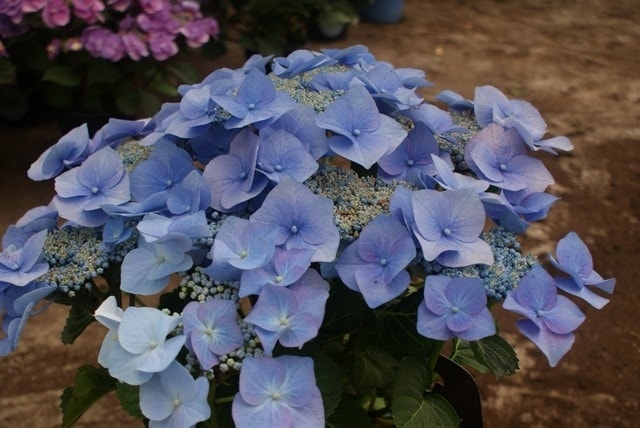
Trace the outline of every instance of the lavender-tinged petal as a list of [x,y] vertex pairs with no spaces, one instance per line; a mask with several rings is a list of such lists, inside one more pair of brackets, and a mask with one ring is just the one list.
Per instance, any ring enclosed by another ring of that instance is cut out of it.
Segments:
[[540,349],[545,355],[551,367],[555,367],[563,356],[569,351],[575,341],[575,337],[572,333],[566,334],[556,334],[548,330],[541,329],[532,321],[524,319],[516,322],[518,329]]

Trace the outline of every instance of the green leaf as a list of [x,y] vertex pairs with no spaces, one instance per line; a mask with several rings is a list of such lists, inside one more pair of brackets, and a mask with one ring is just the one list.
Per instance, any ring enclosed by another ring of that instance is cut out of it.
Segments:
[[147,117],[151,117],[152,116],[159,111],[162,103],[159,97],[154,94],[150,92],[141,90],[140,92],[139,90],[141,108],[143,115]]
[[130,116],[135,116],[138,111],[140,107],[140,97],[139,92],[130,87],[125,87],[118,90],[115,95],[117,107],[123,113]]
[[393,355],[382,349],[373,347],[369,347],[361,351],[355,353],[353,367],[351,371],[353,386],[358,391],[368,391],[372,388],[382,388],[392,383],[394,379],[395,370],[398,366],[398,362]]
[[455,411],[449,403],[440,394],[429,394],[423,399],[417,399],[410,397],[401,397],[393,401],[392,408],[396,428],[436,428],[440,427],[444,428],[457,427],[459,423],[458,417]]
[[87,83],[90,85],[106,83],[112,83],[116,82],[122,78],[122,74],[119,68],[107,61],[96,61],[91,64],[87,71]]
[[470,343],[464,340],[460,340],[454,354],[451,357],[452,360],[461,365],[473,368],[474,369],[481,373],[487,373],[490,369],[478,361],[475,355]]
[[427,364],[414,357],[407,357],[401,361],[397,371],[395,381],[392,388],[392,401],[402,397],[409,397],[418,400],[422,400],[425,394],[427,388],[431,385],[433,375]]
[[477,341],[470,342],[475,358],[483,365],[489,368],[497,379],[501,378],[505,376],[514,374],[519,367],[516,353],[511,345],[498,335],[494,335]]
[[396,303],[374,311],[376,325],[375,330],[378,334],[376,344],[380,347],[388,350],[393,353],[397,358],[401,358],[409,354],[419,357],[427,357],[431,354],[433,349],[439,342],[428,339],[418,333],[416,326],[417,320],[417,310],[423,298],[421,293],[415,292],[404,297]]
[[108,393],[116,389],[116,380],[109,375],[107,370],[103,368],[99,368],[89,365],[83,365],[77,370],[73,387],[66,388],[61,396],[61,407],[63,415],[62,427],[65,428],[71,427],[95,402]]
[[0,58],[0,84],[12,84],[16,82],[16,68],[12,62],[5,58]]
[[325,418],[330,416],[336,409],[341,399],[344,374],[344,370],[335,363],[334,361],[319,350],[310,355],[314,361],[314,370],[316,378],[316,383],[320,391],[322,396],[325,414]]
[[333,414],[326,419],[326,427],[331,428],[371,428],[371,421],[367,413],[361,405],[355,400],[349,397],[343,397]]
[[68,317],[61,333],[61,341],[65,344],[72,344],[77,338],[95,319],[92,312],[88,312],[78,305],[72,305],[70,308]]
[[116,382],[116,393],[122,407],[126,412],[132,416],[143,420],[145,417],[140,409],[139,402],[139,386],[134,386],[121,382]]
[[51,82],[66,87],[74,87],[80,85],[82,82],[82,76],[77,73],[69,67],[65,66],[57,66],[47,69],[44,74],[41,80]]
[[185,62],[176,61],[167,66],[167,70],[179,80],[179,84],[186,83],[195,83],[198,79],[198,75],[195,69],[190,65]]
[[332,282],[329,298],[326,304],[326,308],[324,320],[319,332],[318,338],[321,343],[327,342],[332,338],[342,338],[344,335],[364,330],[367,325],[370,325],[371,319],[371,310],[366,304],[361,294],[348,289],[344,284],[337,282]]

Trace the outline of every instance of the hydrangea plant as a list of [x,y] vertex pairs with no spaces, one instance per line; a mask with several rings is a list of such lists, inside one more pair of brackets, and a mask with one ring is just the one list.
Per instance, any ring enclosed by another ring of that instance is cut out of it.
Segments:
[[179,55],[185,51],[203,46],[213,46],[219,32],[218,23],[214,17],[203,15],[199,2],[174,0],[11,0],[0,2],[0,89],[2,94],[0,119],[18,120],[28,113],[29,102],[40,105],[44,99],[47,105],[62,109],[73,109],[86,113],[116,114],[135,117],[140,113],[151,115],[159,109],[162,97],[176,96],[175,88],[179,83],[196,80],[196,73]]
[[[532,222],[545,218],[556,197],[546,192],[554,179],[533,151],[554,152],[573,148],[566,137],[544,139],[546,125],[537,109],[522,100],[510,100],[495,87],[478,87],[473,101],[447,90],[438,95],[448,109],[424,102],[415,89],[431,85],[422,72],[377,61],[364,45],[338,50],[296,51],[286,58],[252,57],[242,68],[217,70],[198,84],[180,87],[181,102],[169,103],[147,121],[112,120],[90,139],[84,125],[70,132],[32,164],[28,175],[35,180],[55,179],[56,195],[48,205],[34,208],[5,232],[0,255],[1,355],[8,354],[18,346],[22,330],[44,300],[70,305],[70,315],[61,338],[71,344],[93,320],[107,327],[96,366],[82,366],[74,386],[62,394],[63,425],[68,427],[101,395],[115,389],[125,409],[152,427],[225,426],[252,427],[257,419],[267,426],[427,426],[435,417],[446,426],[457,426],[460,417],[434,386],[440,360],[447,358],[499,377],[515,373],[519,365],[513,348],[501,335],[493,314],[500,309],[522,315],[516,326],[556,366],[571,347],[586,316],[571,299],[580,297],[599,310],[616,283],[597,274],[587,246],[573,231],[561,240],[547,264],[520,250],[519,238]],[[146,296],[159,296],[158,306],[145,306]],[[272,59],[276,66],[268,74],[265,67]]]

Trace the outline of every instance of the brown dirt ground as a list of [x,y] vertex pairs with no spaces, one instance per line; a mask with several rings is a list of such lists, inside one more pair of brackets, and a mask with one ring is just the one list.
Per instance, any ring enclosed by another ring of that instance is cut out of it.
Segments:
[[[486,427],[638,427],[640,410],[640,295],[637,282],[640,272],[639,214],[640,148],[640,5],[637,0],[523,0],[431,1],[407,0],[403,22],[386,26],[364,23],[350,29],[347,40],[312,47],[342,47],[358,43],[367,44],[377,57],[400,67],[422,68],[437,86],[424,93],[429,100],[442,89],[452,89],[472,99],[474,86],[491,83],[514,98],[524,98],[536,105],[547,120],[551,135],[568,135],[576,148],[570,155],[544,157],[557,182],[552,191],[563,198],[552,208],[549,219],[533,227],[525,244],[530,251],[543,255],[570,230],[576,231],[590,246],[597,271],[606,277],[615,276],[619,282],[609,305],[599,311],[581,304],[589,319],[577,332],[576,345],[555,369],[550,369],[541,353],[511,327],[514,316],[501,316],[508,340],[515,345],[521,361],[521,370],[514,376],[498,382],[487,376],[479,376]],[[0,361],[0,427],[53,427],[61,425],[57,399],[63,388],[71,384],[78,364],[96,364],[97,349],[105,331],[95,325],[73,346],[63,346],[58,339],[65,315],[64,308],[53,307],[29,322],[17,352]],[[0,185],[0,230],[17,220],[28,208],[47,202],[52,194],[52,183],[31,183],[24,174],[30,163],[59,137],[54,123],[20,129],[0,128],[0,146],[3,175]],[[80,420],[78,427],[139,426],[109,397]],[[232,45],[228,54],[216,61],[216,66],[238,67],[243,60],[240,50]],[[207,65],[203,69],[212,70],[216,67]]]

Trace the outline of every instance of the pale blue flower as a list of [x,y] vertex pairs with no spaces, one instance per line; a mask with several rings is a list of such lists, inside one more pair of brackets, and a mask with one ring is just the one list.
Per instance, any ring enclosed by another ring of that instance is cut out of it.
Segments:
[[485,127],[492,123],[498,124],[506,129],[515,129],[520,135],[528,147],[533,150],[541,149],[555,154],[554,148],[567,151],[574,149],[569,139],[561,136],[541,141],[546,131],[546,123],[536,108],[528,102],[516,99],[510,100],[496,88],[488,85],[475,88],[474,111],[478,125]]
[[449,90],[445,90],[437,94],[435,98],[437,100],[446,103],[451,110],[456,111],[461,111],[465,112],[474,109],[474,105],[472,100],[465,99],[464,97],[457,93],[453,91]]
[[335,60],[323,54],[304,49],[300,49],[294,51],[286,57],[277,57],[273,59],[273,73],[277,76],[284,79],[295,77],[307,71],[309,71],[322,66],[327,66],[335,64]]
[[480,239],[480,235],[483,229],[485,221],[485,214],[483,206],[477,193],[469,189],[438,191],[426,189],[414,192],[411,198],[415,223],[413,230],[415,235],[421,246],[424,258],[430,261],[435,260],[444,266],[453,267],[461,267],[476,264],[493,264],[493,255],[491,249],[487,243]]
[[19,234],[11,234],[12,238],[16,238],[20,234],[19,239],[9,239],[7,233],[3,238],[2,245],[4,249],[0,253],[0,281],[22,287],[32,282],[49,270],[49,265],[42,260],[41,254],[44,246],[48,231],[43,230],[30,236],[25,233]]
[[174,273],[188,270],[193,264],[193,260],[187,253],[192,247],[192,242],[190,238],[183,234],[171,232],[148,244],[144,239],[139,239],[139,247],[127,253],[122,263],[121,270],[121,290],[132,294],[151,295],[158,293],[169,283],[171,275]]
[[392,152],[383,156],[378,162],[378,176],[385,181],[390,183],[394,181],[404,181],[417,186],[421,185],[421,177],[435,175],[437,171],[432,159],[432,155],[437,155],[439,150],[438,145],[433,133],[425,124],[418,122],[398,147]]
[[367,47],[363,45],[356,45],[341,49],[322,49],[321,51],[330,58],[334,59],[337,63],[349,66],[373,64],[377,61],[376,60]]
[[433,177],[429,176],[421,176],[426,185],[425,187],[434,188],[433,183],[437,183],[441,187],[446,190],[455,189],[469,189],[479,194],[485,191],[489,188],[490,184],[486,181],[462,174],[454,172],[453,165],[447,162],[441,158],[433,154],[431,156],[433,164],[436,170],[436,173]]
[[427,276],[424,287],[424,299],[418,309],[417,329],[420,334],[430,339],[446,341],[457,337],[469,341],[475,341],[495,334],[496,330],[494,321],[487,307],[487,296],[483,281],[479,278],[454,278],[438,275]]
[[235,302],[230,300],[212,299],[204,302],[192,301],[185,306],[182,313],[184,334],[186,338],[186,347],[195,354],[202,369],[209,370],[219,363],[218,357],[232,352],[245,342],[237,320],[238,316]]
[[509,191],[520,191],[526,189],[527,193],[541,192],[554,182],[553,178],[542,162],[528,155],[526,146],[518,133],[513,129],[505,130],[496,124],[490,124],[474,136],[465,147],[465,161],[471,170],[477,174],[480,178],[496,186]]
[[335,267],[343,283],[353,290],[361,292],[368,306],[374,308],[390,301],[407,290],[410,282],[410,275],[405,269],[415,257],[416,251],[411,235],[402,223],[395,219],[385,215],[379,215],[370,222],[362,231],[357,240],[350,244],[341,254],[336,262]]
[[61,216],[82,226],[93,227],[102,225],[108,220],[108,214],[102,209],[102,205],[110,204],[117,205],[123,204],[130,200],[130,183],[129,176],[126,172],[121,158],[115,150],[109,147],[105,147],[87,158],[82,164],[58,176],[55,181],[55,187],[57,194],[52,200]]
[[366,71],[358,71],[354,69],[356,78],[350,82],[350,86],[363,85],[373,97],[383,112],[403,110],[419,105],[424,100],[415,94],[415,86],[410,88],[405,87],[397,72],[389,63],[380,62],[366,69]]
[[219,212],[232,212],[238,210],[239,206],[257,195],[264,190],[269,182],[268,178],[260,172],[256,172],[256,165],[260,138],[250,128],[243,128],[231,142],[229,152],[214,158],[207,165],[203,173],[203,178],[211,193],[211,206]]
[[94,316],[99,323],[108,328],[108,331],[103,340],[98,356],[98,363],[107,368],[109,367],[110,363],[111,352],[115,346],[119,346],[117,332],[123,316],[124,312],[121,308],[117,306],[117,302],[115,296],[110,296],[104,300],[94,313]]
[[324,314],[325,304],[329,296],[329,287],[325,280],[322,287],[307,286],[303,280],[288,288],[270,284],[266,284],[262,289],[257,302],[245,320],[255,326],[255,330],[266,353],[271,354],[277,342],[286,347],[296,347],[300,348],[307,342],[317,336]]
[[28,320],[33,313],[35,307],[41,299],[45,298],[55,290],[56,286],[50,286],[35,282],[20,287],[0,282],[0,307],[2,330],[4,337],[0,338],[0,356],[6,356],[15,350],[19,342],[23,330]]
[[[154,373],[162,372],[172,363],[184,345],[186,337],[182,335],[167,338],[176,328],[182,320],[181,317],[168,315],[157,309],[149,307],[128,307],[123,313],[115,335],[116,341],[109,345],[111,349],[107,352],[105,366],[114,378],[131,385],[140,385],[150,380]],[[117,322],[117,313],[112,320]]]
[[338,230],[333,221],[333,202],[329,199],[312,193],[306,186],[286,176],[266,197],[261,207],[249,218],[253,222],[268,224],[277,230],[276,244],[286,249],[312,249],[316,252],[310,261],[331,262],[335,257],[340,239]]
[[240,279],[239,297],[244,297],[249,295],[260,294],[263,287],[268,284],[282,287],[287,286],[300,279],[311,265],[311,259],[315,253],[315,249],[298,249],[295,248],[287,250],[277,249],[276,250],[271,260],[262,266],[254,269],[244,271]]
[[312,107],[301,104],[281,116],[272,124],[268,127],[261,130],[260,135],[265,138],[271,133],[277,130],[283,130],[289,132],[299,139],[312,157],[316,160],[325,155],[329,150],[329,141],[325,131],[318,126],[315,122],[316,112]]
[[58,217],[58,213],[53,203],[52,202],[47,205],[38,206],[28,210],[21,218],[16,221],[15,226],[28,235],[44,230],[52,230],[56,228]]
[[415,123],[423,123],[429,128],[434,135],[439,136],[449,141],[455,141],[450,134],[455,133],[465,133],[469,132],[467,128],[461,126],[455,125],[451,116],[449,113],[431,104],[422,103],[417,107],[405,110],[401,113],[405,116],[409,117]]
[[178,362],[174,361],[164,370],[156,374],[147,382],[140,386],[140,410],[149,420],[149,428],[193,428],[199,422],[208,420],[211,414],[211,410],[207,400],[209,389],[209,381],[204,377],[200,377],[194,380],[188,370]]
[[267,76],[256,69],[251,69],[246,75],[235,95],[222,95],[214,94],[210,97],[219,105],[231,114],[230,118],[226,120],[225,127],[229,129],[234,128],[240,128],[251,125],[259,129],[271,123],[283,114],[297,106],[295,102],[287,93],[280,91],[276,91],[274,84]]
[[284,355],[276,358],[264,357],[247,358],[243,362],[240,377],[239,391],[234,398],[232,408],[232,416],[237,428],[254,428],[257,420],[264,427],[321,428],[325,426],[324,411],[322,397],[316,383],[313,360],[308,357],[303,357]]
[[575,338],[572,332],[585,320],[585,316],[576,305],[564,296],[558,295],[556,285],[553,279],[540,265],[536,265],[521,280],[517,288],[508,294],[503,303],[503,308],[517,313],[526,317],[528,319],[519,320],[516,325],[523,334],[537,345],[547,358],[550,366],[554,367],[572,346]]
[[161,192],[167,192],[174,186],[182,182],[191,172],[195,171],[193,161],[188,153],[183,149],[170,142],[164,141],[160,141],[153,146],[153,149],[148,158],[136,166],[131,175],[131,195],[135,201],[142,202],[154,195]]
[[554,278],[556,283],[559,288],[566,292],[579,297],[583,299],[593,306],[599,309],[603,307],[609,300],[598,295],[586,287],[592,286],[609,293],[613,292],[615,284],[615,278],[605,279],[593,269],[593,260],[588,248],[575,232],[570,232],[563,238],[558,243],[556,247],[556,259],[549,253],[549,258],[553,266],[557,269],[569,275],[569,277],[562,277]]
[[74,166],[82,162],[89,154],[89,144],[90,140],[87,125],[83,124],[71,130],[61,138],[52,146],[45,151],[31,166],[27,173],[32,180],[39,181],[49,179],[56,176],[66,169]]
[[242,271],[259,268],[267,264],[274,254],[277,230],[270,225],[261,223],[252,223],[248,220],[233,216],[229,216],[224,220],[215,237],[211,251],[212,264],[204,270],[209,276],[218,280],[226,280],[239,279]]
[[210,232],[205,212],[203,211],[198,211],[193,213],[176,216],[168,217],[153,213],[147,214],[142,219],[135,227],[147,243],[153,242],[170,233],[182,234],[190,238],[195,239],[205,236]]
[[321,128],[331,131],[333,135],[329,141],[329,146],[333,152],[367,168],[369,168],[383,156],[398,147],[407,134],[400,124],[388,116],[380,114],[373,98],[366,88],[361,85],[356,85],[331,104],[322,112],[317,115],[316,122]]
[[98,130],[94,135],[89,144],[89,149],[92,154],[104,147],[108,146],[115,148],[124,142],[131,140],[139,140],[143,138],[151,132],[153,127],[147,120],[126,120],[115,118],[110,118],[108,123]]
[[302,182],[309,178],[318,168],[318,164],[314,159],[300,140],[292,134],[283,130],[276,130],[263,137],[258,150],[257,165],[257,169],[260,171],[272,181],[277,183],[285,176],[289,176],[297,181]]

